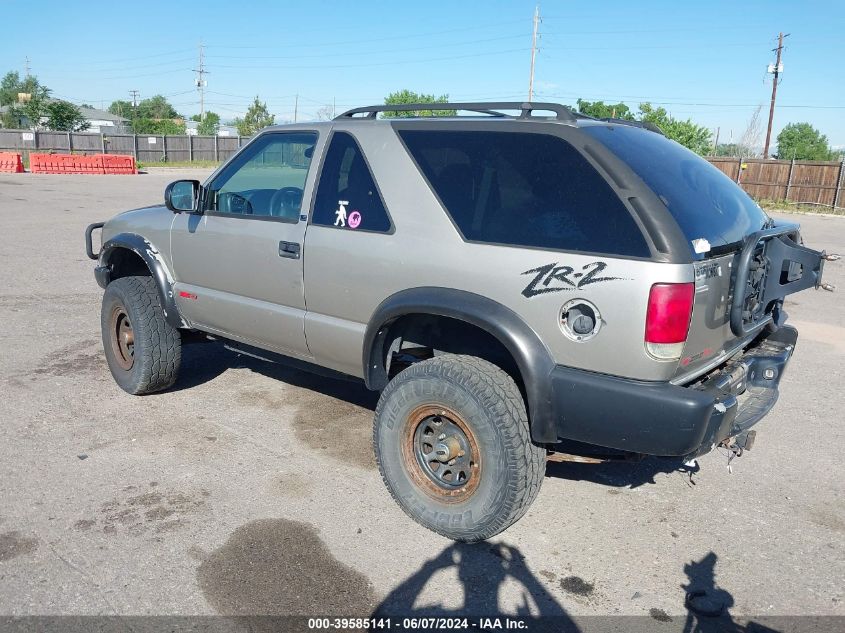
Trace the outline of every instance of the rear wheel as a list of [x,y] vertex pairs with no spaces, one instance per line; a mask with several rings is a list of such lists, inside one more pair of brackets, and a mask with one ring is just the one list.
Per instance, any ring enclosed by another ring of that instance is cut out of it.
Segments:
[[162,390],[171,386],[177,378],[181,359],[181,339],[179,331],[167,322],[153,278],[145,276],[131,276],[118,279],[108,285],[104,293],[101,315],[102,339],[108,366],[117,384],[130,394],[139,395]]
[[473,356],[445,355],[416,363],[396,376],[382,393],[375,415],[374,444],[379,468],[388,490],[406,513],[421,524],[442,535],[459,541],[477,541],[492,537],[517,521],[527,510],[539,491],[545,471],[545,450],[531,442],[525,406],[520,391],[510,376],[497,366]]

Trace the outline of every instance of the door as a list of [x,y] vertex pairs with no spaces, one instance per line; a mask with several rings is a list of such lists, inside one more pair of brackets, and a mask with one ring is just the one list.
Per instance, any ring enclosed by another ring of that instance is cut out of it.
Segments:
[[178,214],[171,229],[171,250],[176,280],[174,287],[177,304],[183,316],[196,327],[264,348],[306,358],[310,357],[304,335],[305,299],[303,281],[302,248],[307,219],[302,209],[302,200],[310,200],[314,177],[310,168],[318,137],[316,131],[268,132],[259,136],[218,173],[206,187],[200,214]]

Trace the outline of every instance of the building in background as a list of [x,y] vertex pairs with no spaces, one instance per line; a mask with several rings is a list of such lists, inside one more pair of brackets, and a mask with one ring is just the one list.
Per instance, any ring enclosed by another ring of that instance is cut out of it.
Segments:
[[[89,125],[85,132],[93,133],[114,134],[132,134],[132,129],[129,120],[125,118],[106,111],[93,108],[83,107],[77,106],[81,113],[85,118]],[[23,117],[20,122],[20,129],[32,129],[33,127],[29,120]],[[0,115],[5,114],[10,106],[0,106]],[[43,117],[41,121],[42,124],[46,123],[47,118]]]
[[[238,131],[236,127],[221,124],[218,128],[217,136],[226,137],[230,136],[234,137],[238,136]],[[185,120],[186,134],[192,136],[196,136],[199,123],[197,121],[189,120]]]

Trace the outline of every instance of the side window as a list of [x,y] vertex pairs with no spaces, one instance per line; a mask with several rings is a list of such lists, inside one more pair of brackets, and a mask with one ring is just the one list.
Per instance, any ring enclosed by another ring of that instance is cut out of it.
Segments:
[[435,131],[401,130],[399,134],[413,158],[464,238],[469,241],[552,249],[647,257],[650,253],[642,233],[627,209],[605,180],[575,148],[561,138],[546,134],[513,132]]
[[391,221],[360,147],[350,134],[343,132],[334,132],[323,165],[316,196],[312,224],[330,226],[346,229],[379,232],[389,232],[391,228]]
[[299,220],[304,187],[317,137],[316,133],[267,133],[252,143],[214,179],[207,191],[204,210],[211,212],[271,218],[292,222]]

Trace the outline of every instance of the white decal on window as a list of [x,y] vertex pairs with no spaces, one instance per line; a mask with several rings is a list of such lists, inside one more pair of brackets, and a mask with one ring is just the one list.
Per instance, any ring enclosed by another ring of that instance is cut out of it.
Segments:
[[708,240],[704,238],[700,238],[692,240],[692,244],[695,252],[699,254],[710,252],[711,246]]
[[346,207],[349,203],[348,201],[339,200],[338,203],[339,206],[337,211],[335,213],[337,217],[334,226],[346,227],[347,212]]

